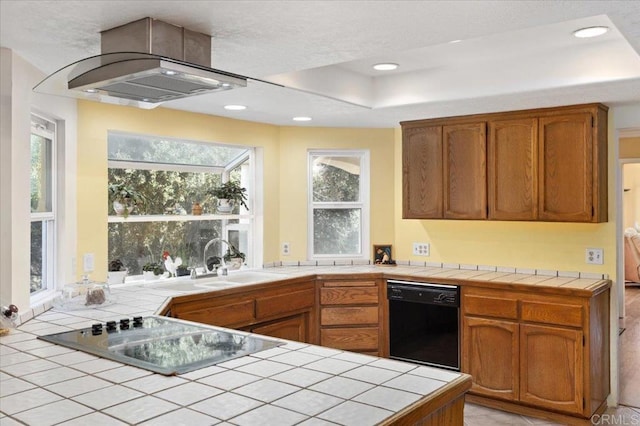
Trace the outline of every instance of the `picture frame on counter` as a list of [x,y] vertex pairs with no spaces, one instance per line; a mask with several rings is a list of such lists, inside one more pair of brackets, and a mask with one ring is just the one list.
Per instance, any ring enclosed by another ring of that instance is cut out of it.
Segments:
[[375,265],[388,266],[395,266],[395,262],[392,256],[392,244],[382,244],[380,245],[373,245],[373,257]]

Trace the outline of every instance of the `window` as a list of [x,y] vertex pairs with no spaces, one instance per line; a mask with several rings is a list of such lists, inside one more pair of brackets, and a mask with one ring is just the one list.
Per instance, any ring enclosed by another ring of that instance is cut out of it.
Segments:
[[30,294],[33,296],[54,288],[55,242],[56,238],[55,215],[55,192],[56,127],[55,123],[37,115],[32,115],[31,120],[30,150],[31,156],[30,186],[31,224],[30,239],[31,243],[30,256]]
[[368,256],[369,224],[369,151],[309,151],[309,250],[312,258],[333,257],[364,258]]
[[[179,257],[187,267],[202,267],[204,246],[213,238],[221,238],[229,242],[246,256],[245,263],[251,266],[254,261],[250,248],[250,238],[253,221],[251,177],[253,173],[253,149],[219,144],[197,142],[111,132],[108,137],[109,168],[108,173],[109,184],[122,183],[142,195],[144,202],[135,207],[128,217],[116,216],[111,193],[109,198],[108,261],[120,259],[131,275],[141,275],[144,264],[161,262],[163,252],[168,251],[172,258]],[[213,189],[228,180],[236,181],[247,189],[249,210],[238,205],[232,214],[217,214],[215,200],[211,193]],[[221,256],[225,254],[228,246],[217,242],[207,254]],[[202,208],[201,214],[193,207],[197,202]]]

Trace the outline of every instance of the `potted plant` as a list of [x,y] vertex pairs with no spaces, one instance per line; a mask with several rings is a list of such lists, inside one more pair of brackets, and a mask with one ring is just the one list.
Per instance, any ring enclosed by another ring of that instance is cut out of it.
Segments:
[[128,272],[124,265],[120,259],[114,259],[109,262],[108,267],[108,275],[107,280],[108,284],[120,284],[124,283],[125,279]]
[[240,186],[239,182],[231,181],[227,181],[212,191],[212,195],[217,198],[218,202],[217,209],[219,213],[231,213],[236,205],[240,204],[248,210],[248,207],[246,203],[247,197],[246,192],[246,188]]
[[109,183],[108,189],[110,197],[113,203],[113,208],[117,215],[121,215],[126,218],[129,214],[136,207],[140,208],[144,206],[145,200],[144,196],[138,191],[129,186],[125,182]]
[[244,264],[245,258],[245,254],[236,249],[232,244],[228,243],[228,248],[226,252],[223,257],[226,264],[228,268],[233,270],[238,269]]
[[146,280],[152,280],[156,278],[156,276],[162,275],[164,273],[164,269],[161,263],[157,262],[148,262],[142,267],[143,275]]

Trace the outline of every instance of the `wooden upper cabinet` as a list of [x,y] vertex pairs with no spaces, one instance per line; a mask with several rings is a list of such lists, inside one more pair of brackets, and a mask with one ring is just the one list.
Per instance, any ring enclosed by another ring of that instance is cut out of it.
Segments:
[[403,131],[403,218],[442,218],[443,212],[442,141],[442,126],[424,127],[411,128]]
[[488,122],[488,191],[489,219],[500,220],[535,220],[537,216],[538,205],[537,201],[538,183],[537,174],[538,152],[538,120],[533,117],[523,119],[499,120]]
[[439,218],[454,219],[527,220],[575,222],[606,222],[608,206],[607,195],[607,107],[601,103],[571,106],[403,122],[403,217],[423,219]]
[[551,221],[591,221],[593,210],[593,158],[592,115],[588,113],[580,113],[547,117],[541,118],[539,126],[540,136],[539,154],[540,158],[540,168],[539,177],[540,187],[539,206],[541,219]]
[[478,123],[450,125],[443,126],[443,162],[444,184],[444,217],[454,219],[483,219],[487,217],[486,174],[486,122]]

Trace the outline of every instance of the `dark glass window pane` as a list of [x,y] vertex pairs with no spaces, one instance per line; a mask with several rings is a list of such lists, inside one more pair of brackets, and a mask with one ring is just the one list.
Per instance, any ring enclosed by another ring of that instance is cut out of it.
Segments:
[[360,226],[361,220],[361,209],[314,209],[314,254],[318,255],[327,254],[345,254],[357,255],[361,254],[361,230]]
[[[108,172],[108,178],[110,184],[123,182],[144,197],[145,205],[134,210],[133,214],[146,214],[150,215],[173,214],[176,204],[183,208],[187,214],[191,214],[191,209],[194,203],[198,202],[203,208],[204,213],[215,213],[215,201],[210,192],[222,183],[220,174],[168,171],[124,169],[110,168]],[[115,214],[112,206],[113,198],[109,196],[109,214]]]
[[[142,273],[142,267],[147,263],[153,261],[157,262],[162,261],[162,253],[167,250],[174,261],[177,256],[181,257],[183,264],[189,267],[203,267],[203,248],[210,239],[221,237],[222,230],[220,221],[186,221],[184,222],[139,222],[109,223],[108,232],[109,261],[119,259],[123,262],[130,275],[138,275]],[[208,251],[207,256],[224,254],[215,251],[226,250],[226,246],[222,247],[218,244],[211,247]]]
[[31,171],[30,175],[31,191],[31,212],[52,212],[52,140],[33,134],[31,136]]
[[355,202],[359,201],[360,181],[360,157],[324,156],[315,156],[312,161],[313,202]]
[[31,222],[31,229],[30,236],[31,240],[30,269],[30,293],[32,294],[46,288],[46,284],[44,281],[45,274],[46,260],[43,249],[46,237],[46,229],[44,222],[38,221],[36,222]]

